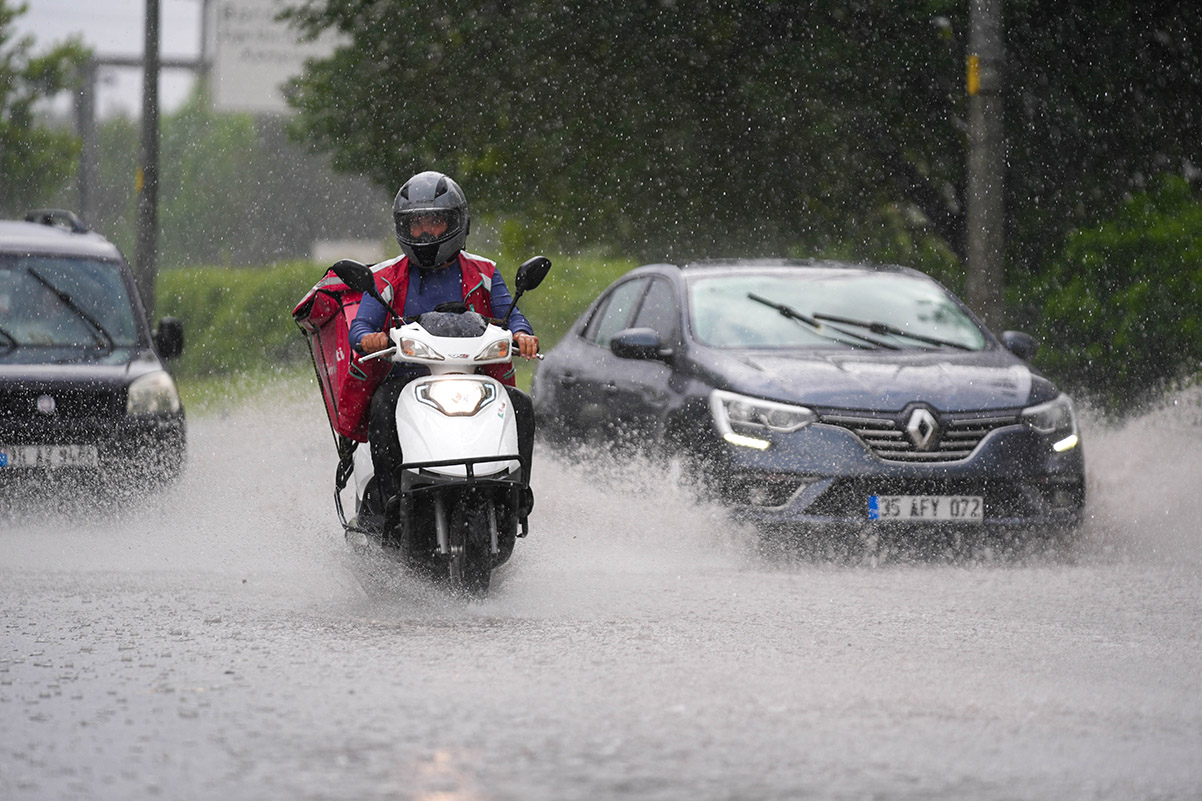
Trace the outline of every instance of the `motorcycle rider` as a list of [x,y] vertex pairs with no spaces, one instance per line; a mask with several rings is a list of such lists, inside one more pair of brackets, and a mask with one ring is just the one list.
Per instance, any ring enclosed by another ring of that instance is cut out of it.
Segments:
[[[396,315],[413,316],[437,310],[470,308],[485,317],[504,318],[514,301],[494,261],[463,251],[471,223],[465,194],[454,180],[440,172],[428,171],[416,174],[402,185],[393,203],[394,230],[403,255],[374,268],[378,287]],[[371,396],[367,431],[380,502],[384,503],[400,491],[393,472],[403,461],[398,440],[395,411],[400,392],[406,383],[429,372],[424,366],[397,363]],[[534,437],[534,415],[530,397],[515,386],[513,366],[501,364],[480,368],[504,384],[513,403],[526,492],[521,518],[528,514],[533,501],[528,484]],[[348,332],[349,343],[361,354],[372,353],[392,346],[386,331],[390,324],[390,310],[365,294]],[[513,309],[508,325],[521,356],[530,359],[536,357],[540,345],[529,322],[519,310]]]

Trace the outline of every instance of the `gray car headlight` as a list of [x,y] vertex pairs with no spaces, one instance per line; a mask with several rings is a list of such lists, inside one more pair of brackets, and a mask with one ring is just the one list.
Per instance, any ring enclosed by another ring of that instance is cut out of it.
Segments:
[[814,422],[817,414],[805,407],[764,400],[721,390],[712,390],[709,400],[710,409],[717,429],[724,439],[732,444],[759,449],[766,449],[771,443],[757,435],[772,431],[783,433],[796,431]]
[[1075,413],[1070,399],[1064,393],[1054,400],[1024,409],[1022,413],[1022,421],[1035,431],[1048,437],[1053,441],[1053,449],[1058,452],[1063,452],[1071,449],[1079,444],[1079,437]]
[[135,379],[129,386],[126,412],[130,415],[145,415],[175,413],[180,412],[181,404],[176,386],[170,375],[164,371],[157,371]]

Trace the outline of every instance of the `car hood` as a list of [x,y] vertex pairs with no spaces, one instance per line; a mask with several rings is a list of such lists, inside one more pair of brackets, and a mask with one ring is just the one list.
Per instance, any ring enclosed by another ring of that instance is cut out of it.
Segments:
[[1032,389],[1036,379],[1030,368],[1006,350],[999,349],[976,352],[923,351],[816,351],[782,353],[758,351],[729,352],[716,356],[717,383],[731,390],[810,406],[896,412],[912,402],[923,402],[943,411],[974,410],[1020,407],[1032,402]]
[[99,385],[125,385],[141,375],[163,369],[161,362],[151,350],[120,348],[98,360],[82,359],[75,355],[54,360],[28,361],[0,360],[0,386],[19,384],[46,386],[61,383],[77,384],[84,383]]

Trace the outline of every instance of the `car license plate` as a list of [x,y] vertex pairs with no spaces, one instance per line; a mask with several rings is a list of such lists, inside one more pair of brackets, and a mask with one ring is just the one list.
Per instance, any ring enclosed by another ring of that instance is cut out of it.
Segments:
[[0,468],[46,468],[69,467],[99,467],[98,447],[91,445],[0,445]]
[[983,498],[979,496],[876,495],[870,495],[868,501],[868,519],[881,521],[902,520],[942,521],[980,523],[983,519]]

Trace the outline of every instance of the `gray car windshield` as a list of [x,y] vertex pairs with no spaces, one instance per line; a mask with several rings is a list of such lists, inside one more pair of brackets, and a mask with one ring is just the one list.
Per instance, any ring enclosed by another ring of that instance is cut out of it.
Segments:
[[36,256],[32,257],[0,257],[0,327],[6,336],[0,338],[0,348],[94,348],[100,350],[137,346],[139,333],[129,293],[118,264],[89,258]]
[[897,333],[874,333],[865,328],[841,323],[823,323],[817,328],[766,306],[749,295],[768,299],[808,318],[830,316],[879,324],[930,340],[942,340],[950,346],[976,351],[985,348],[986,336],[953,299],[935,283],[904,274],[868,272],[853,273],[816,269],[695,277],[689,281],[689,312],[693,335],[700,343],[719,348],[866,347],[861,334],[895,348],[931,348],[937,345]]

